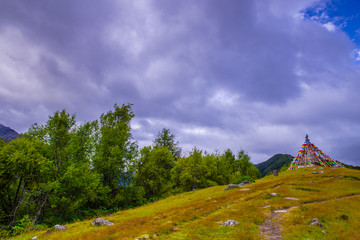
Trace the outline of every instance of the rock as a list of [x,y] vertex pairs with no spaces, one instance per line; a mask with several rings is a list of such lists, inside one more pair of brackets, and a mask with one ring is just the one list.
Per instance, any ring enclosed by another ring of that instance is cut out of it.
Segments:
[[141,237],[134,239],[137,240],[145,240],[150,238],[151,237],[147,234],[142,235]]
[[55,229],[60,230],[64,230],[67,228],[65,226],[59,225],[55,225]]
[[172,221],[167,221],[167,223],[172,223]]
[[315,219],[312,219],[311,224],[310,222],[309,226],[317,226],[315,225],[322,227],[323,227],[323,226],[317,218],[313,218]]
[[276,193],[269,193],[270,195],[276,197],[280,195]]
[[241,187],[246,184],[249,184],[249,181],[243,181],[242,183],[238,184],[230,184],[226,186],[225,190],[227,190],[233,188],[237,188]]
[[237,221],[233,220],[228,220],[226,221],[220,225],[227,226],[235,226],[239,224]]
[[326,233],[328,232],[325,230],[320,231],[325,234]]
[[298,198],[290,197],[284,197],[284,199],[291,200],[300,200]]
[[284,213],[288,211],[286,210],[276,210],[273,212],[278,213]]
[[251,189],[248,188],[242,188],[244,189],[240,189],[240,191],[247,191]]
[[94,220],[91,224],[97,226],[109,225],[113,225],[115,224],[107,220],[100,218],[98,218]]
[[313,183],[315,182],[311,180],[308,182]]
[[324,169],[321,167],[319,167],[319,169]]
[[315,171],[316,172],[312,172],[312,174],[319,174],[319,173]]
[[320,173],[324,173],[324,171],[320,171]]
[[271,206],[269,205],[267,205],[262,208],[267,208]]
[[39,239],[37,238],[39,237],[35,236],[31,239],[34,240]]

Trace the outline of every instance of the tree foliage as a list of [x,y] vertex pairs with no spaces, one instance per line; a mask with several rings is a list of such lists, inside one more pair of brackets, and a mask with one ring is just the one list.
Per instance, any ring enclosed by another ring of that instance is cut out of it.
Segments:
[[170,152],[174,157],[175,159],[180,158],[181,154],[181,149],[179,146],[179,141],[178,143],[175,139],[175,135],[171,133],[169,129],[164,128],[161,132],[158,133],[157,137],[154,141],[154,147],[156,148],[163,147],[168,148]]
[[230,183],[240,179],[255,179],[259,177],[259,172],[251,162],[248,154],[240,150],[235,157],[230,148],[222,153],[209,154],[195,147],[187,156],[181,156],[181,150],[174,134],[168,129],[162,129],[154,140],[152,146],[143,147],[140,151],[131,134],[131,121],[135,115],[130,104],[124,104],[120,107],[116,103],[113,109],[101,115],[99,119],[91,122],[77,123],[75,114],[69,114],[66,110],[58,111],[51,115],[45,125],[34,124],[27,133],[12,141],[6,143],[0,139],[0,225],[14,234],[18,232],[20,224],[27,223],[52,225],[84,218],[98,213],[136,206],[176,193]]

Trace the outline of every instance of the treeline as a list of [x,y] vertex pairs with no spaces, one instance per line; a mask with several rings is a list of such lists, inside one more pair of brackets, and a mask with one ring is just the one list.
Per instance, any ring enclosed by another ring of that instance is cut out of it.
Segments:
[[216,185],[221,185],[244,180],[252,180],[260,177],[260,173],[250,161],[249,156],[243,151],[239,151],[235,156],[229,149],[222,153],[207,153],[195,148],[186,157],[182,156],[179,144],[169,129],[163,129],[153,141],[153,145],[139,149],[132,136],[130,123],[134,115],[130,104],[120,106],[115,105],[113,110],[101,115],[99,120],[79,124],[76,120],[74,115],[68,113],[64,110],[55,112],[44,125],[34,124],[26,134],[6,144],[0,138],[0,222],[2,230],[14,232],[20,223],[53,225],[59,223],[72,221],[108,212],[140,205],[173,194]]

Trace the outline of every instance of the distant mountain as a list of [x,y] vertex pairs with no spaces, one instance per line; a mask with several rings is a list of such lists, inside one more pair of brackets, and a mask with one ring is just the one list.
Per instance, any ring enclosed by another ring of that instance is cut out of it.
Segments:
[[1,124],[0,125],[0,136],[3,140],[7,142],[16,138],[17,138],[18,134],[15,130],[12,129]]
[[266,161],[255,165],[259,170],[262,176],[265,176],[272,172],[274,170],[280,170],[285,164],[290,165],[294,157],[288,154],[277,154],[273,156]]

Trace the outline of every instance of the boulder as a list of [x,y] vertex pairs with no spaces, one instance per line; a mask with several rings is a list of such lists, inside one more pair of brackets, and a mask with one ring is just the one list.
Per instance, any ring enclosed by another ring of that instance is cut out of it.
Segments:
[[323,227],[323,226],[317,218],[313,218],[315,219],[312,219],[311,224],[310,222],[309,226],[317,226],[315,225],[322,227]]
[[65,226],[59,225],[55,225],[55,229],[58,230],[64,230],[67,228]]
[[220,225],[227,226],[235,226],[239,224],[237,221],[233,220],[228,220],[226,221]]
[[241,187],[246,184],[249,184],[249,181],[243,181],[242,183],[238,184],[230,184],[226,186],[225,190],[227,190],[233,188],[237,188]]
[[115,224],[107,220],[100,218],[98,218],[94,220],[91,224],[97,226],[109,225],[113,225]]

